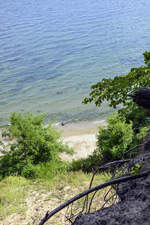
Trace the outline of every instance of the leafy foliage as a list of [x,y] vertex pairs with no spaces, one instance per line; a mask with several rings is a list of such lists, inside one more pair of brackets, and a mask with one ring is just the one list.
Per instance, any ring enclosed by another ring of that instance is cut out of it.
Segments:
[[142,55],[144,55],[144,62],[148,65],[146,66],[142,66],[138,68],[132,68],[128,74],[126,75],[117,76],[112,79],[111,78],[107,79],[103,78],[101,82],[99,82],[91,87],[92,91],[90,92],[90,96],[85,98],[83,102],[86,104],[86,103],[94,101],[97,106],[100,106],[104,100],[110,101],[109,102],[109,106],[116,108],[117,105],[121,104],[124,106],[128,106],[133,104],[131,99],[128,95],[136,91],[141,87],[149,87],[150,83],[150,52],[146,52]]
[[95,150],[92,155],[90,155],[86,158],[82,158],[77,160],[73,160],[71,164],[70,165],[70,169],[71,171],[75,171],[82,170],[84,172],[88,172],[86,173],[92,172],[95,167],[100,165],[103,161],[103,157],[101,153],[100,153],[98,149],[95,149]]
[[115,160],[120,159],[125,151],[131,146],[133,142],[134,132],[132,126],[132,122],[131,122],[127,124],[125,118],[121,117],[117,114],[116,114],[109,116],[107,120],[108,124],[107,128],[101,127],[100,127],[98,136],[98,140],[97,144],[99,149],[101,152],[104,161]]
[[93,102],[98,106],[101,106],[102,102],[107,101],[109,102],[109,106],[115,108],[120,105],[122,107],[121,108],[118,113],[125,115],[127,122],[131,121],[132,119],[133,123],[133,127],[146,125],[145,124],[143,119],[146,115],[147,111],[133,103],[133,102],[129,94],[133,93],[138,90],[142,87],[149,87],[150,85],[150,52],[146,52],[142,54],[144,55],[144,61],[147,65],[136,68],[132,68],[128,74],[127,75],[115,76],[114,78],[102,79],[102,81],[92,86],[91,87],[91,91],[89,95],[89,97],[84,98],[83,103],[88,104],[86,103]]
[[131,168],[131,174],[132,176],[137,175],[138,175],[142,166],[142,164],[143,163],[139,162],[137,163],[132,167]]
[[91,87],[91,91],[88,97],[84,98],[83,103],[95,102],[96,106],[100,106],[104,101],[108,102],[110,107],[116,108],[118,105],[120,108],[117,114],[108,118],[108,128],[100,128],[99,131],[97,145],[100,152],[99,157],[103,156],[103,160],[107,161],[115,159],[120,159],[124,151],[128,150],[132,146],[139,144],[143,141],[143,139],[150,127],[149,122],[146,118],[147,116],[147,110],[140,107],[133,102],[130,95],[142,87],[150,87],[150,52],[144,52],[144,61],[146,65],[136,68],[132,68],[127,75],[115,76],[114,78],[104,79]]
[[87,172],[91,171],[93,167],[97,166],[109,161],[120,159],[124,156],[128,157],[128,154],[124,155],[125,152],[134,146],[142,143],[145,136],[148,130],[150,129],[149,122],[146,118],[147,116],[147,110],[140,107],[133,102],[129,94],[133,93],[142,87],[150,87],[150,52],[144,52],[144,61],[147,66],[142,66],[138,68],[132,68],[128,74],[114,77],[114,78],[104,79],[91,87],[91,91],[88,97],[84,98],[83,103],[88,104],[86,103],[94,102],[96,106],[100,106],[104,101],[108,101],[110,107],[117,108],[115,107],[120,106],[120,108],[116,114],[109,116],[107,120],[108,126],[99,128],[99,132],[97,138],[97,148],[94,153],[85,159],[80,159],[72,162],[71,170],[78,170],[82,169],[83,171]]
[[12,139],[14,139],[14,143],[10,146],[10,151],[6,151],[4,155],[0,159],[0,175],[4,177],[4,176],[13,174],[20,175],[27,177],[34,177],[36,173],[34,166],[38,164],[43,163],[55,161],[56,163],[60,160],[58,154],[60,152],[70,152],[69,148],[61,143],[59,139],[60,137],[59,133],[51,126],[45,127],[43,125],[43,121],[45,117],[44,115],[38,115],[34,117],[30,114],[28,114],[24,117],[18,113],[13,113],[10,119],[11,124],[7,131],[4,135],[8,135]]

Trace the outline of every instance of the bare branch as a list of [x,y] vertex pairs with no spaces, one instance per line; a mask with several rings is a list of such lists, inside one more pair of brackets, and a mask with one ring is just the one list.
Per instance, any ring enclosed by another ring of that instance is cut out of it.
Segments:
[[98,170],[100,170],[108,168],[119,164],[123,164],[127,162],[129,162],[133,159],[127,159],[125,160],[118,160],[105,164],[102,166],[95,168]]
[[149,171],[136,175],[132,176],[130,175],[115,179],[108,182],[106,182],[83,192],[79,194],[62,204],[49,213],[48,211],[45,216],[41,221],[39,224],[40,225],[42,225],[49,219],[58,212],[69,205],[75,201],[76,201],[81,198],[93,192],[101,189],[114,184],[117,184],[131,180],[132,180],[143,177],[149,174],[150,172],[150,170],[147,170]]

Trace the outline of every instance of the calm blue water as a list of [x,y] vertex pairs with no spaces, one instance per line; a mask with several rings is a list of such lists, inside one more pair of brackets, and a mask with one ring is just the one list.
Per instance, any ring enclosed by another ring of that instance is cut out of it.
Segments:
[[150,50],[150,1],[140,0],[104,0],[57,0],[53,1],[47,0],[6,0],[0,2],[0,125],[7,123],[10,113],[15,111],[24,112],[30,111],[35,112],[47,112],[49,118],[58,120],[81,119],[101,117],[105,116],[109,110],[106,104],[102,108],[98,109],[93,105],[82,105],[81,103],[84,96],[88,95],[91,85],[105,77],[111,77],[128,72],[130,68],[143,64],[143,59],[142,52],[146,50]]

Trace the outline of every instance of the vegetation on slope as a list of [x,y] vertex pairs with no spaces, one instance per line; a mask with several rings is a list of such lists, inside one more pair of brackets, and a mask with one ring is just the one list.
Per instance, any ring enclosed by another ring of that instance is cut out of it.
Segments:
[[59,157],[59,153],[62,152],[72,153],[72,151],[66,146],[61,143],[60,138],[60,134],[51,126],[44,127],[43,125],[44,115],[31,116],[33,114],[28,114],[24,117],[18,113],[13,113],[10,119],[11,124],[8,128],[3,134],[3,136],[9,136],[10,139],[15,141],[10,145],[10,151],[6,150],[3,151],[3,155],[0,158],[0,174],[1,178],[11,175],[20,175],[24,177],[33,178],[40,176],[43,170],[43,177],[47,170],[51,175],[54,172],[65,169],[66,165],[61,161]]
[[104,101],[108,101],[110,107],[114,108],[119,107],[117,113],[112,115],[107,118],[107,122],[108,126],[99,128],[99,132],[97,138],[97,148],[92,156],[90,156],[86,159],[80,159],[72,162],[72,169],[75,170],[81,169],[87,172],[91,171],[93,168],[109,161],[115,160],[123,158],[129,157],[129,155],[124,153],[131,148],[143,142],[143,139],[150,128],[149,120],[147,117],[148,111],[139,106],[132,101],[131,94],[143,87],[150,87],[150,52],[144,52],[144,61],[146,65],[136,68],[132,68],[127,75],[115,76],[114,78],[104,79],[96,84],[91,86],[91,91],[88,97],[84,98],[83,103],[86,104],[92,102],[94,102],[96,106],[100,106]]
[[133,102],[130,95],[138,90],[143,87],[150,87],[150,52],[144,52],[144,61],[146,65],[136,68],[132,68],[128,74],[114,77],[114,78],[104,79],[91,87],[91,91],[89,97],[84,99],[83,103],[94,102],[97,106],[101,106],[102,102],[107,100],[109,102],[109,106],[115,108],[119,105],[121,107],[116,115],[108,119],[108,126],[106,129],[100,128],[98,139],[98,147],[102,154],[105,159],[118,159],[122,157],[122,154],[120,154],[120,150],[123,152],[127,150],[131,147],[142,142],[144,137],[146,133],[149,128],[149,122],[147,118],[148,111],[144,109]]

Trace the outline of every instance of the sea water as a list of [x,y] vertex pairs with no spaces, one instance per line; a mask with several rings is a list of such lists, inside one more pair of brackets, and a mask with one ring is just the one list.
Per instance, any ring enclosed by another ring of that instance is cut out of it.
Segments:
[[64,121],[73,119],[78,120],[100,118],[105,117],[111,110],[105,103],[101,108],[96,108],[94,104],[84,105],[82,103],[83,97],[88,95],[91,85],[99,81],[103,78],[107,78],[122,74],[128,73],[131,67],[138,67],[144,63],[142,54],[145,50],[150,51],[150,1],[140,0],[104,0],[57,0],[53,1],[49,0],[6,0],[0,2],[0,125],[6,124],[11,113],[14,112],[46,112],[48,120]]

